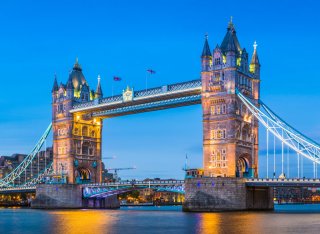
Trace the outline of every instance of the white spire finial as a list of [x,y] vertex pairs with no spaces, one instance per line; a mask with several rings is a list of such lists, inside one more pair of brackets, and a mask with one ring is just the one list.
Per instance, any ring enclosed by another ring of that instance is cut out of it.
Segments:
[[254,49],[255,51],[258,45],[255,40],[253,45]]
[[208,33],[206,31],[205,35],[205,39],[208,39]]
[[100,73],[97,78],[98,80],[98,82],[100,82],[100,78],[101,80],[100,75]]

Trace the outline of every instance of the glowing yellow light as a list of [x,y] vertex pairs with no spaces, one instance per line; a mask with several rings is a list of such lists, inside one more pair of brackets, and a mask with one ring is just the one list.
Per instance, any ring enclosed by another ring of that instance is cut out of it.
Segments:
[[237,58],[237,66],[240,66],[241,64],[241,57]]

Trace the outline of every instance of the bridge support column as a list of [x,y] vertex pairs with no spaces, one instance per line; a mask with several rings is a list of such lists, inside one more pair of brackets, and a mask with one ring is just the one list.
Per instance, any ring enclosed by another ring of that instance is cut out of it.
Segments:
[[77,208],[82,208],[82,188],[80,185],[62,184],[38,184],[36,187],[36,198],[31,203],[31,208],[46,209],[56,209]]
[[273,209],[273,196],[270,188],[251,188],[246,186],[245,179],[241,178],[224,178],[208,177],[206,178],[199,178],[187,179],[185,182],[185,202],[183,205],[183,210],[192,212],[217,211],[254,210],[268,210]]
[[82,190],[83,189],[82,185],[72,184],[40,184],[36,186],[36,198],[32,201],[31,206],[32,208],[43,209],[79,209],[83,208],[104,209],[115,209],[120,208],[120,204],[116,195],[111,196],[106,198],[99,198],[83,199]]

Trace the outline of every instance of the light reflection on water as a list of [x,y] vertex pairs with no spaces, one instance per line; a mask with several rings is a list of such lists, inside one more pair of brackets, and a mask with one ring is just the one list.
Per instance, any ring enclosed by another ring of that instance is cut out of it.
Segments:
[[[62,234],[75,233],[79,234],[84,233],[162,233],[168,234],[171,233],[238,233],[319,233],[320,228],[320,206],[304,206],[282,206],[278,209],[287,213],[269,212],[233,212],[211,213],[187,213],[181,212],[181,207],[127,207],[120,210],[42,210],[20,209],[0,209],[0,233],[42,233],[46,234],[55,233]],[[301,212],[305,212],[311,209],[319,213],[297,213],[297,210]],[[293,208],[296,208],[293,214]]]

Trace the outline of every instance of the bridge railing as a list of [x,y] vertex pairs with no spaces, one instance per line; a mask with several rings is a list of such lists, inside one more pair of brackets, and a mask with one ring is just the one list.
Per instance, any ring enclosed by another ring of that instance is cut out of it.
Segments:
[[[199,79],[200,80],[195,80],[173,84],[157,87],[144,90],[134,91],[133,96],[135,98],[151,97],[157,95],[164,94],[168,94],[177,92],[201,87],[201,80]],[[72,109],[77,109],[89,107],[94,106],[99,104],[103,104],[112,103],[116,104],[123,101],[123,99],[122,95],[117,95],[115,96],[107,97],[99,100],[99,99],[83,103],[75,104]]]
[[4,188],[0,188],[0,191],[17,191],[28,190],[32,190],[36,189],[36,186],[24,186],[20,187],[12,187]]
[[83,184],[84,187],[97,187],[110,186],[114,186],[133,185],[160,185],[167,185],[180,184],[184,184],[184,180],[155,180],[151,181],[122,181],[118,182],[102,183],[97,183]]
[[252,179],[247,179],[246,182],[320,182],[320,179],[312,178],[250,178]]

